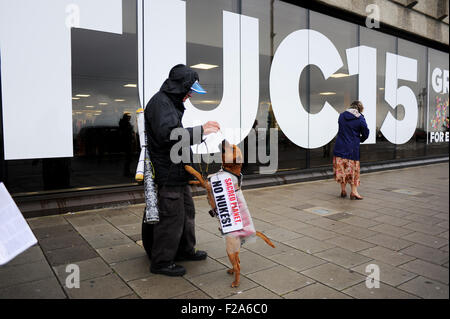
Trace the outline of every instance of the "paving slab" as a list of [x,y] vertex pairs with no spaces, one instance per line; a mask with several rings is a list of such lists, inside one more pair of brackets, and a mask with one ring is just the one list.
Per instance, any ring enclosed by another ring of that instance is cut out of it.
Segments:
[[376,246],[372,243],[369,243],[365,241],[356,239],[346,236],[338,235],[340,236],[327,240],[326,242],[340,247],[350,251],[355,252],[373,247]]
[[116,227],[121,226],[139,223],[142,221],[142,217],[138,216],[135,215],[130,212],[122,211],[121,213],[115,216],[103,216],[103,218]]
[[57,279],[53,277],[48,278],[36,281],[25,283],[2,289],[0,289],[0,299],[65,299],[67,298]]
[[20,284],[55,277],[48,263],[44,260],[40,260],[35,262],[29,263],[6,267],[0,267],[0,288],[4,288]]
[[4,267],[8,267],[18,265],[27,264],[39,261],[45,260],[45,257],[40,246],[36,244],[28,249],[24,252],[6,264],[7,265],[0,266],[0,270]]
[[415,259],[415,257],[410,256],[406,255],[401,252],[394,251],[380,246],[376,246],[359,252],[360,254],[364,255],[373,259],[379,260],[393,266],[398,266],[407,262]]
[[371,236],[364,239],[364,241],[396,251],[398,251],[414,244],[415,243],[402,239],[401,239],[384,234],[376,234],[378,235]]
[[[240,260],[241,274],[245,275],[276,266],[277,264],[273,261],[260,255],[250,251],[244,251],[246,252],[241,252],[239,256]],[[231,264],[228,257],[224,257],[217,260],[227,267],[226,269],[232,268]]]
[[140,257],[147,257],[146,253],[143,247],[140,246],[135,243],[131,242],[131,243],[123,245],[118,245],[110,247],[98,249],[96,250],[99,255],[107,262],[111,264],[111,263],[115,263],[121,261],[128,260]]
[[133,291],[115,274],[110,274],[105,276],[91,279],[80,282],[80,288],[70,288],[65,287],[65,290],[70,299],[115,299],[133,294]]
[[282,266],[277,266],[272,268],[264,270],[254,273],[248,275],[249,278],[260,285],[266,288],[279,295],[283,295],[295,290],[313,283],[314,280],[296,272],[286,267]]
[[376,235],[378,233],[375,231],[352,225],[350,225],[345,227],[341,228],[335,230],[335,232],[339,234],[344,235],[358,239],[363,239],[372,236]]
[[98,257],[98,255],[92,247],[86,244],[76,246],[58,249],[49,251],[45,251],[45,255],[50,265],[55,266],[77,262],[93,258]]
[[448,213],[444,214],[439,214],[431,216],[426,216],[418,214],[408,214],[401,218],[409,223],[415,221],[413,222],[418,222],[424,224],[430,225],[437,224],[445,220],[445,219],[439,217],[447,217],[448,219]]
[[332,231],[322,229],[318,227],[312,227],[314,226],[306,228],[300,229],[297,231],[306,236],[314,238],[318,240],[325,240],[336,237],[340,234],[338,234]]
[[345,268],[351,268],[368,261],[372,259],[368,257],[345,249],[337,247],[339,248],[334,248],[321,252],[314,254],[316,256],[322,259],[332,263],[336,264]]
[[375,216],[374,220],[380,223],[401,227],[411,222],[409,220],[405,220],[405,218],[400,218],[388,215],[381,215],[376,217]]
[[231,296],[235,294],[241,293],[246,290],[256,287],[258,284],[251,280],[245,275],[241,275],[240,280],[240,286],[232,289],[231,285],[234,280],[234,276],[229,274],[223,270],[219,270],[217,271],[194,277],[188,279],[194,286],[200,289],[213,298],[223,298]]
[[108,232],[104,232],[88,235],[83,235],[84,239],[89,243],[89,245],[96,249],[109,248],[116,246],[129,245],[134,244],[133,240],[116,229],[112,231]]
[[102,258],[98,257],[89,259],[66,265],[61,265],[53,268],[54,272],[58,277],[61,283],[65,283],[68,275],[72,274],[72,271],[66,266],[75,264],[79,267],[80,273],[80,281],[88,280],[93,278],[102,277],[113,272],[111,268],[104,262]]
[[295,271],[299,272],[316,266],[327,262],[324,259],[318,258],[310,254],[300,251],[296,250],[292,250],[287,252],[271,256],[270,259]]
[[276,228],[272,228],[261,232],[269,238],[283,243],[290,240],[304,236],[302,234],[285,229],[285,228],[278,227]]
[[436,281],[429,279],[425,277],[419,276],[397,287],[407,292],[414,295],[427,299],[449,299],[449,293],[448,286]]
[[418,276],[417,274],[398,267],[393,266],[385,263],[378,260],[372,260],[362,264],[351,269],[365,276],[372,274],[373,270],[373,265],[379,266],[380,281],[389,285],[395,287]]
[[324,285],[320,283],[315,283],[295,291],[289,293],[282,296],[286,299],[351,299],[351,297],[334,289]]
[[433,248],[440,248],[446,245],[448,245],[448,239],[443,238],[425,234],[420,232],[415,232],[410,234],[403,237],[403,239],[408,240],[408,241],[420,244]]
[[89,226],[104,225],[108,225],[108,222],[106,220],[96,213],[78,213],[80,214],[66,215],[65,218],[70,224],[76,228]]
[[400,251],[406,255],[412,256],[421,259],[440,265],[444,263],[449,261],[449,254],[438,249],[436,249],[425,246],[419,244],[415,244],[411,246]]
[[256,241],[247,243],[243,246],[246,250],[249,250],[254,252],[262,256],[269,257],[278,254],[286,252],[292,250],[293,248],[285,244],[276,241],[272,241],[273,245],[274,243],[275,248],[272,247],[268,245],[262,240],[256,237]]
[[186,300],[193,299],[213,299],[205,293],[199,289],[191,292],[185,293],[184,293],[180,295],[170,298],[172,299],[182,299]]
[[201,244],[211,242],[220,239],[220,237],[215,234],[210,232],[211,231],[215,232],[216,233],[220,233],[217,229],[218,225],[216,221],[213,227],[209,227],[208,231],[197,228],[196,231],[196,242],[197,244]]
[[366,218],[361,217],[357,216],[352,216],[341,221],[344,223],[360,227],[365,228],[367,228],[375,226],[380,224],[380,222]]
[[45,227],[45,228],[53,226],[65,225],[68,224],[65,218],[61,216],[46,216],[48,217],[43,217],[28,219],[27,221],[30,227],[33,231],[37,229]]
[[153,275],[146,278],[136,280],[128,282],[128,284],[134,291],[140,297],[144,299],[165,299],[175,297],[179,295],[199,290],[183,277],[171,277],[159,275]]
[[71,224],[67,223],[65,224],[46,227],[42,227],[33,229],[33,232],[37,239],[40,240],[47,238],[55,238],[61,236],[66,236],[71,234],[75,234],[77,233],[75,229]]
[[142,223],[143,222],[138,222],[140,223],[129,224],[116,226],[118,227],[116,228],[129,237],[136,235],[141,235]]
[[[304,222],[289,218],[281,218],[278,220],[274,221],[272,225],[275,225],[271,228],[277,227],[281,227],[288,230],[299,233],[304,229],[309,228],[312,226]],[[256,229],[259,230],[259,228]]]
[[300,250],[305,252],[309,254],[313,254],[322,251],[332,248],[337,246],[331,241],[322,241],[309,237],[305,236],[300,238],[299,238],[285,242],[285,244],[292,247]]
[[151,275],[150,270],[150,261],[147,256],[142,256],[144,257],[139,257],[134,259],[117,262],[112,263],[108,266],[111,266],[115,273],[119,275],[121,279],[127,282],[134,280],[148,277]]
[[[216,259],[222,258],[227,256],[225,239],[223,238],[217,238],[216,240],[208,242],[198,243],[197,242],[196,248],[200,250],[203,250],[207,252],[209,257]],[[241,247],[241,252],[246,250],[245,249],[244,247]]]
[[436,225],[429,225],[421,223],[415,222],[408,224],[404,226],[403,227],[408,229],[424,233],[430,235],[437,235],[444,232],[445,231],[449,229],[447,227],[447,229],[440,227]]
[[355,272],[336,265],[330,263],[326,263],[310,269],[303,271],[302,274],[313,279],[318,282],[330,287],[338,290],[342,290],[349,287],[359,283],[365,280],[365,276],[363,276]]
[[260,286],[260,287],[253,288],[233,295],[226,298],[224,299],[282,299],[282,297],[265,288]]
[[378,288],[373,288],[369,289],[364,282],[359,284],[343,290],[343,293],[347,294],[355,298],[360,299],[417,299],[419,298],[399,289],[390,286],[382,282],[381,282]]
[[39,244],[41,248],[45,251],[49,251],[58,249],[77,246],[86,244],[86,242],[79,234],[75,233],[68,233],[67,235],[63,235],[56,237],[51,237],[39,239]]
[[402,237],[413,232],[413,230],[402,227],[393,226],[389,224],[381,224],[372,227],[368,229],[375,231],[383,233],[391,236],[398,237]]
[[449,271],[447,268],[440,266],[418,259],[417,259],[400,266],[400,268],[407,270],[412,273],[414,273],[431,279],[436,280],[447,285],[448,285],[449,281]]
[[333,231],[333,230],[345,227],[348,224],[329,218],[335,215],[330,215],[332,216],[321,217],[323,218],[318,218],[307,221],[305,222],[307,223],[324,229],[327,230]]

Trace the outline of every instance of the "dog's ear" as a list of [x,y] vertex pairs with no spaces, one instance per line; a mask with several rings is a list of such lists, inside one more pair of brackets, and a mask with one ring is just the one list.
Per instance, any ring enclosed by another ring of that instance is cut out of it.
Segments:
[[241,151],[238,146],[234,145],[233,146],[233,163],[238,164],[242,164],[243,162],[242,152]]
[[231,145],[225,138],[219,145],[219,150],[221,151],[222,155]]

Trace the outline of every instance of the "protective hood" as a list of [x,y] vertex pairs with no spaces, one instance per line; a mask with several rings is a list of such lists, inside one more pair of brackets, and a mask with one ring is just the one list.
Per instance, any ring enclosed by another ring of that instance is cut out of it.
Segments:
[[172,68],[169,74],[169,78],[162,84],[161,90],[170,96],[170,97],[180,103],[189,92],[193,84],[199,80],[198,74],[194,71],[183,64],[179,64]]
[[344,112],[344,118],[347,120],[353,120],[358,119],[361,115],[362,114],[357,111],[359,110],[353,109],[349,109]]

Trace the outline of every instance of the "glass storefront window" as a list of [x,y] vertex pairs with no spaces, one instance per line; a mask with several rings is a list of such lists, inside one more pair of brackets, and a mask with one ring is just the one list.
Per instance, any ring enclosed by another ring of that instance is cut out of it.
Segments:
[[[242,14],[259,19],[259,43],[260,57],[259,61],[260,65],[259,71],[260,75],[259,80],[260,81],[259,90],[260,94],[258,111],[254,127],[256,129],[266,129],[265,137],[259,137],[261,141],[265,141],[267,154],[273,150],[269,150],[270,129],[276,129],[278,132],[278,170],[279,172],[306,168],[306,150],[297,146],[288,139],[278,125],[272,109],[269,86],[269,77],[273,55],[282,41],[291,33],[298,30],[307,28],[308,24],[308,14],[307,10],[281,1],[274,1],[272,5],[270,0],[242,0]],[[299,89],[299,95],[303,97],[307,96],[308,89],[307,84],[307,75],[309,71],[305,70],[300,80]],[[245,166],[244,173],[258,173],[260,164],[253,165],[251,163]]]
[[7,161],[8,188],[12,194],[28,192],[49,191],[84,187],[117,185],[134,183],[134,175],[140,149],[138,139],[135,113],[139,106],[137,87],[137,70],[136,0],[123,0],[123,35],[73,28],[71,33],[72,51],[72,114],[74,158],[61,158]]
[[449,57],[447,53],[428,48],[429,70],[429,86],[428,109],[426,123],[426,128],[428,132],[427,145],[427,155],[440,155],[449,154],[449,143],[447,139],[450,130],[449,115],[449,89],[448,85],[449,81]]
[[367,144],[361,145],[361,163],[374,161],[390,160],[394,159],[394,155],[395,145],[390,142],[385,138],[380,129],[387,115],[391,108],[385,101],[385,89],[386,67],[386,53],[397,54],[396,38],[386,34],[360,26],[360,45],[365,45],[371,47],[376,48],[377,52],[377,66],[376,70],[377,74],[377,84],[376,88],[377,92],[376,111],[376,144]]
[[[401,145],[397,145],[396,152],[396,158],[420,157],[426,155],[426,117],[427,95],[427,63],[426,59],[427,53],[427,48],[423,46],[402,39],[398,39],[398,54],[410,58],[417,60],[417,82],[399,80],[398,85],[400,87],[404,85],[410,88],[414,93],[417,103],[417,112],[418,112],[416,129],[412,138],[406,143]],[[399,105],[397,108],[397,119],[403,119],[405,115],[405,110],[403,106]]]
[[[310,29],[318,31],[327,37],[333,44],[336,48],[344,65],[329,78],[326,81],[321,71],[316,66],[311,67],[310,90],[310,113],[315,114],[321,111],[327,101],[339,114],[347,110],[353,101],[358,99],[358,76],[349,76],[346,54],[346,49],[358,46],[358,26],[344,21],[311,11],[310,14]],[[330,143],[320,148],[311,149],[311,167],[327,166],[332,163],[333,151],[335,140],[334,138]]]
[[[309,147],[298,147],[283,130],[280,112],[289,111],[287,104],[272,102],[270,80],[274,59],[284,40],[295,31],[310,29],[308,37],[317,31],[331,42],[342,62],[342,66],[326,80],[318,65],[309,65],[302,72],[298,80],[298,94],[305,111],[309,113],[307,127],[311,133],[311,116],[322,111],[326,102],[338,113],[345,111],[352,101],[359,99],[358,75],[349,75],[347,49],[364,46],[376,49],[376,143],[361,145],[361,163],[365,163],[430,156],[448,155],[449,145],[446,139],[449,132],[448,53],[439,51],[346,21],[338,19],[278,0],[186,0],[186,64],[198,72],[202,86],[208,91],[208,95],[194,95],[190,101],[197,109],[204,111],[216,110],[222,102],[225,91],[224,74],[224,38],[228,39],[224,25],[224,12],[243,15],[257,21],[258,29],[251,29],[258,37],[259,53],[255,48],[253,58],[258,52],[259,76],[259,95],[254,94],[256,115],[253,128],[267,130],[257,138],[259,148],[263,142],[267,156],[274,150],[270,150],[270,128],[278,131],[278,172],[325,167],[331,167],[335,137],[324,146],[312,147],[314,138],[310,132],[305,138]],[[134,175],[140,151],[135,112],[140,107],[138,87],[138,59],[138,37],[137,0],[122,0],[123,33],[119,34],[76,28],[71,30],[72,61],[72,121],[74,158],[43,158],[31,160],[1,160],[0,176],[13,194],[34,192],[71,190],[87,187],[111,187],[136,185]],[[388,114],[401,121],[405,116],[405,107],[400,104],[394,107],[385,101],[387,53],[417,60],[417,82],[398,80],[398,87],[406,86],[412,91],[417,102],[418,114],[416,129],[412,137],[405,143],[396,145],[380,131]],[[247,152],[250,140],[247,136],[240,145],[245,151],[244,174],[260,174],[260,169],[265,166],[256,152],[256,163],[248,162],[250,156]],[[240,82],[241,90],[246,87],[240,52],[239,60],[240,72],[236,71],[232,76]],[[241,97],[230,104],[241,110],[241,118],[246,106]],[[209,165],[209,172],[217,171],[221,163]],[[235,55],[244,44],[239,37],[239,46],[233,47]],[[295,131],[298,115],[290,114]],[[295,63],[296,56],[291,56],[289,63]],[[238,29],[242,34],[242,16]],[[234,27],[238,25],[233,14]],[[242,119],[237,122],[243,128]],[[0,139],[4,138],[1,128]],[[202,155],[203,161],[209,157]]]

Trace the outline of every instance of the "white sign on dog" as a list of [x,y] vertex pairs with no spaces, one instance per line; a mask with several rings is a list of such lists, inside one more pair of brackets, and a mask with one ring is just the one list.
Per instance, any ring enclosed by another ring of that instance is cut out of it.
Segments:
[[231,176],[229,173],[221,172],[211,176],[210,180],[215,201],[222,231],[224,234],[243,229],[243,224],[237,198]]

